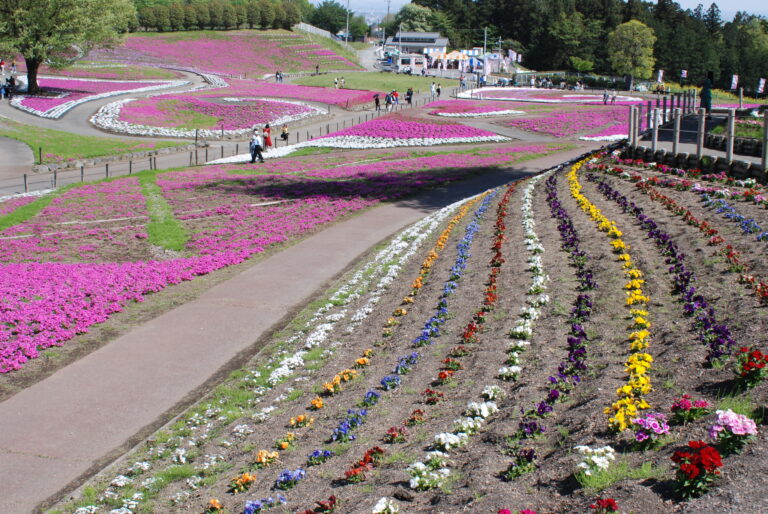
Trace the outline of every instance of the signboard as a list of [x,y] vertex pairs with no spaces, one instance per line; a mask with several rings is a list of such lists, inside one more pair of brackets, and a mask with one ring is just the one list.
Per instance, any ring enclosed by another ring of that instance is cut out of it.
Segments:
[[760,94],[764,93],[766,80],[765,78],[760,78],[759,81],[757,92],[759,94]]
[[732,76],[732,80],[730,89],[733,90],[737,89],[738,85],[739,76],[735,74]]

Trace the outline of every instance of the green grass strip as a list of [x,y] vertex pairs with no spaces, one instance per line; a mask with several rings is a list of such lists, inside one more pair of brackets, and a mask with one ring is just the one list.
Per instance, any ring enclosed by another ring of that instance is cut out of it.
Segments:
[[150,172],[138,174],[139,183],[142,188],[142,192],[146,200],[150,221],[146,226],[149,243],[169,250],[180,251],[184,249],[190,235],[185,228],[174,215],[171,207],[162,195],[162,191],[156,182],[158,173]]
[[32,218],[49,205],[54,198],[74,186],[67,186],[52,192],[44,195],[34,201],[20,207],[9,213],[4,216],[0,216],[0,232],[1,232],[11,227],[22,223]]

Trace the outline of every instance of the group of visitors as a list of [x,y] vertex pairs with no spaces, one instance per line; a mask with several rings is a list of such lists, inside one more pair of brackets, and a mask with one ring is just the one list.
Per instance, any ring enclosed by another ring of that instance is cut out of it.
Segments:
[[[386,111],[389,112],[393,109],[395,105],[399,105],[400,94],[395,88],[384,96],[384,102]],[[375,93],[373,96],[375,112],[381,111],[381,101],[379,93]],[[409,87],[405,94],[405,100],[407,105],[412,105],[413,95],[414,93],[413,88]]]
[[[4,59],[0,58],[0,76],[5,76],[7,63]],[[16,60],[12,59],[9,71],[10,74],[15,75],[17,72],[17,67]]]
[[282,72],[278,70],[275,74],[275,79],[276,83],[282,83],[283,81],[283,76]]
[[432,82],[431,86],[430,87],[430,100],[438,100],[440,99],[441,91],[441,84],[439,83]]
[[[12,60],[9,68],[7,70],[7,64],[4,59],[0,58],[0,99],[6,98],[11,99],[15,90],[17,82],[16,83],[17,65],[15,59]],[[6,71],[8,71],[8,75],[6,78]]]
[[334,79],[334,87],[335,89],[344,88],[345,86],[345,80],[343,76],[339,79],[338,77]]
[[[254,127],[252,138],[249,145],[249,148],[251,156],[251,163],[254,163],[258,157],[260,163],[264,163],[264,160],[262,152],[267,152],[273,145],[270,125],[267,123],[261,131],[258,127]],[[287,124],[283,124],[281,130],[280,138],[287,143],[289,135],[289,130]]]
[[602,96],[604,105],[607,105],[610,101],[610,104],[615,104],[617,98],[617,94],[616,90],[614,90],[610,92],[608,90],[604,90],[603,94]]

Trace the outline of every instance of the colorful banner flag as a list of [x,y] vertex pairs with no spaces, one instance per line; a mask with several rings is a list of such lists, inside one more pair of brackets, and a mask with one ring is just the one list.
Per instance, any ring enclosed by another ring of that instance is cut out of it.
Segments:
[[662,69],[658,70],[657,78],[656,82],[658,83],[662,83],[663,82],[664,70],[660,70]]
[[681,78],[687,78],[688,72],[687,74],[687,70],[683,69],[682,71],[681,69],[681,75],[680,73]]
[[736,90],[738,86],[738,84],[739,76],[735,74],[732,76],[732,80],[730,89],[732,90]]
[[764,93],[765,88],[766,80],[765,78],[760,78],[759,81],[758,90],[757,88],[757,93],[760,94]]
[[522,54],[519,54],[518,52],[517,57],[517,62],[520,63],[522,62],[522,56],[523,58]]

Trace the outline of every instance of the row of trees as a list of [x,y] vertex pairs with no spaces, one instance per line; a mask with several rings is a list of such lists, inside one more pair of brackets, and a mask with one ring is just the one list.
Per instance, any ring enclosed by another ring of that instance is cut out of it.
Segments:
[[187,3],[176,2],[168,4],[145,5],[138,8],[137,26],[148,30],[165,31],[214,29],[257,28],[290,28],[301,21],[301,6],[294,1],[252,0],[241,3],[235,3],[223,0],[211,0],[203,2]]
[[139,15],[134,26],[148,30],[165,31],[215,29],[256,28],[289,28],[302,20],[335,34],[346,29],[347,18],[349,20],[350,38],[357,39],[364,37],[370,29],[364,17],[356,15],[334,0],[326,0],[315,7],[305,0],[134,0]]
[[618,73],[616,56],[611,54],[610,35],[622,24],[634,19],[650,28],[654,37],[651,67],[665,70],[665,77],[680,78],[681,70],[687,70],[689,82],[700,83],[709,71],[713,72],[718,86],[728,88],[733,74],[738,74],[745,88],[755,89],[759,78],[768,76],[768,21],[764,18],[741,12],[730,22],[723,21],[718,4],[686,10],[672,0],[659,0],[655,3],[639,0],[450,0],[414,0],[384,24],[387,34],[398,30],[401,23],[404,30],[436,30],[449,37],[452,46],[464,48],[482,46],[486,27],[489,48],[511,49],[524,55],[524,64],[530,68],[543,70],[566,69],[583,72]]

